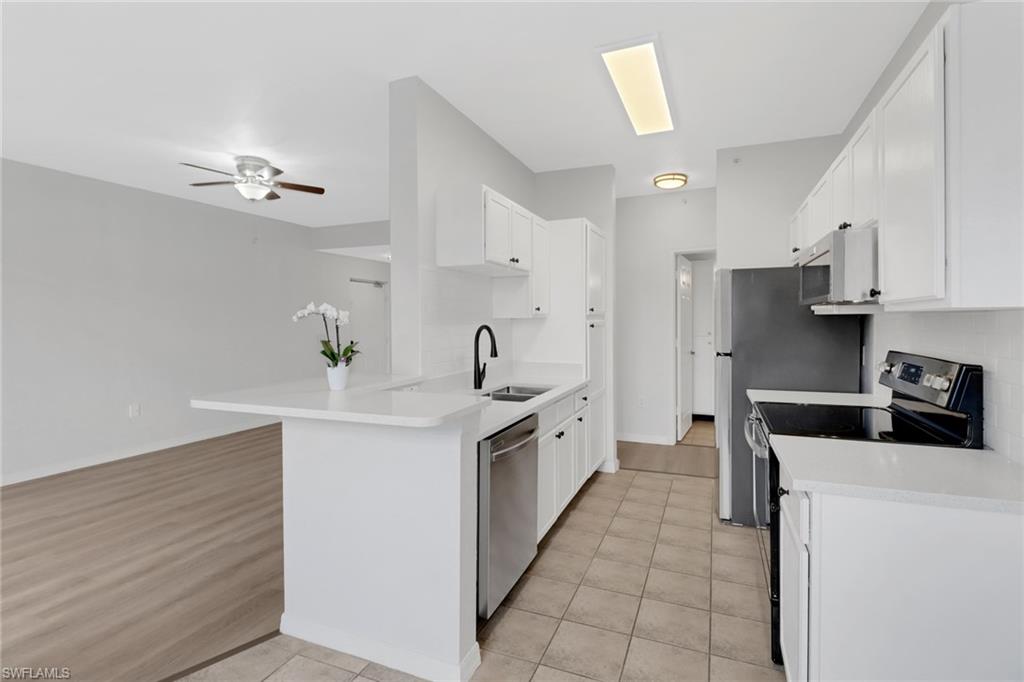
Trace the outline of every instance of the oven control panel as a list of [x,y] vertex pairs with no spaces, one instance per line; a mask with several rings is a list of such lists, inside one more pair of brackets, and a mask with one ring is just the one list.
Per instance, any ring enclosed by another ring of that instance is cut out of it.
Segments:
[[889,351],[884,362],[879,365],[880,374],[879,379],[880,383],[906,395],[943,407],[950,407],[951,400],[958,398],[958,387],[975,375],[981,373],[981,366],[971,365],[895,351]]

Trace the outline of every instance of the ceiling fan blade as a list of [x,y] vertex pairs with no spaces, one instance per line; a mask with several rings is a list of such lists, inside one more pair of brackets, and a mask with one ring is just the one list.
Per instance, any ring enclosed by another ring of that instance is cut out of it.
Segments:
[[269,180],[283,173],[281,169],[268,165],[261,169],[257,174],[264,179]]
[[190,183],[190,186],[199,187],[203,186],[226,185],[232,185],[236,183],[233,181],[211,181],[213,182],[208,182]]
[[234,174],[227,172],[198,165],[190,163],[184,162],[180,162],[180,166],[181,165],[203,170],[230,176],[234,178]]
[[271,190],[264,198],[264,199],[269,200],[276,200],[282,198],[277,193]]
[[286,189],[322,195],[325,193],[324,188],[306,185],[283,182],[274,182],[274,186]]

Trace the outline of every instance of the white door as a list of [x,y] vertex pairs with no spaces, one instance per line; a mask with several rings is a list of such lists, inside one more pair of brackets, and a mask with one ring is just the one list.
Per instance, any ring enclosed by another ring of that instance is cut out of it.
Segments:
[[853,225],[853,208],[852,162],[848,148],[842,152],[833,165],[831,172],[831,189],[832,193],[831,208],[831,221],[828,229],[838,229],[840,225],[845,223],[848,227]]
[[554,435],[556,452],[555,456],[556,462],[556,513],[559,513],[572,498],[576,490],[575,467],[574,432],[573,425],[575,421],[571,420],[563,423],[558,427]]
[[390,320],[388,283],[352,278],[349,285],[351,306],[350,325],[341,329],[343,346],[348,340],[359,340],[358,349],[362,352],[353,362],[352,368],[359,373],[388,373],[390,360],[389,334]]
[[780,645],[789,682],[795,682],[808,679],[809,623],[809,552],[800,539],[796,526],[799,520],[788,517],[787,508],[783,506],[780,516],[781,521],[780,536]]
[[594,471],[606,458],[606,451],[605,396],[604,392],[596,395],[591,394],[591,404],[589,410],[589,424],[587,428],[588,446],[588,471]]
[[878,156],[875,127],[875,116],[873,112],[867,119],[860,130],[856,133],[850,145],[850,152],[852,164],[852,185],[853,189],[852,222],[856,228],[877,217]]
[[692,295],[693,267],[690,261],[682,256],[677,256],[676,281],[676,314],[677,324],[676,335],[677,357],[677,440],[681,440],[692,424],[693,414],[693,361],[694,357],[693,338],[693,304]]
[[715,415],[715,355],[713,334],[714,322],[713,295],[714,261],[710,260],[693,261],[693,279],[692,290],[693,312],[693,412],[702,415]]
[[603,320],[592,320],[588,322],[587,333],[587,339],[588,343],[587,354],[589,388],[591,394],[597,393],[603,390],[606,384],[605,370],[606,366],[606,338],[606,328]]
[[587,257],[587,314],[603,314],[605,310],[605,269],[606,265],[605,242],[605,237],[592,226],[588,224],[586,241]]
[[542,538],[555,519],[556,515],[556,440],[554,434],[549,434],[539,440],[538,449],[538,479],[537,484],[538,506],[538,541]]
[[533,259],[530,279],[532,310],[532,314],[538,316],[548,315],[550,306],[550,250],[547,227],[539,218],[533,218],[533,243],[532,247]]
[[809,227],[806,246],[812,245],[824,236],[832,229],[831,220],[831,198],[830,174],[826,173],[826,175],[813,190],[808,200],[809,212]]
[[532,255],[533,215],[518,205],[513,205],[511,221],[511,258],[513,268],[526,271],[531,270]]
[[938,30],[922,47],[879,105],[880,145],[880,180],[879,255],[881,303],[943,298],[945,291],[944,96],[942,31]]
[[504,197],[491,191],[485,191],[484,195],[485,251],[484,256],[486,261],[498,265],[507,266],[511,265],[511,236],[512,206],[510,201]]
[[574,417],[573,426],[574,435],[573,440],[575,459],[575,483],[577,489],[587,479],[590,473],[588,458],[588,447],[589,441],[588,437],[589,419],[590,412],[589,408],[585,408]]

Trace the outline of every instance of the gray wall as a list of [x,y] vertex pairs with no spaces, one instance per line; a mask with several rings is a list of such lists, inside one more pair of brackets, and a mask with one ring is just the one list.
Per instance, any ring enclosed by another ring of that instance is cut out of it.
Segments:
[[311,245],[315,249],[326,249],[386,245],[390,243],[390,225],[388,220],[340,225],[318,228],[312,232]]
[[[313,252],[309,228],[5,160],[2,169],[3,208],[2,475],[7,483],[140,453],[267,422],[258,418],[190,409],[188,401],[194,395],[324,374],[317,351],[319,330],[313,320],[293,324],[291,314],[311,299],[349,306],[349,276],[388,280],[388,265]],[[128,419],[128,404],[141,403],[141,417]],[[358,320],[347,331],[358,338]]]

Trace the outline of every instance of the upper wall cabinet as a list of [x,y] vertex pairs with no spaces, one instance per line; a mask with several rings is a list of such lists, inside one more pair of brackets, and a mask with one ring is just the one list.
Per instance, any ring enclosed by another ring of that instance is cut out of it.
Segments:
[[836,229],[845,229],[852,226],[853,184],[852,162],[849,147],[840,154],[830,169],[830,181],[832,197],[831,204],[831,221],[826,232]]
[[827,172],[815,187],[808,199],[808,221],[804,247],[811,246],[833,229],[831,214],[832,193],[831,188],[831,173]]
[[586,241],[586,255],[587,311],[588,315],[604,315],[606,307],[605,303],[607,294],[606,267],[606,244],[604,235],[593,225],[587,222]]
[[436,198],[436,260],[439,267],[453,267],[479,274],[494,276],[510,276],[525,275],[530,271],[532,260],[533,214],[492,189],[478,184],[468,185],[457,185],[438,191]]
[[850,160],[851,176],[850,184],[851,194],[850,223],[855,227],[860,227],[878,218],[878,152],[876,132],[875,112],[872,112],[854,135],[847,149]]
[[549,234],[547,224],[541,219],[534,216],[531,219],[531,269],[528,277],[506,277],[495,279],[492,284],[492,315],[497,318],[517,318],[521,319],[547,316],[550,311],[550,255]]

